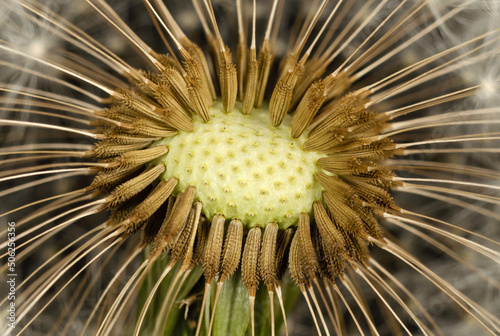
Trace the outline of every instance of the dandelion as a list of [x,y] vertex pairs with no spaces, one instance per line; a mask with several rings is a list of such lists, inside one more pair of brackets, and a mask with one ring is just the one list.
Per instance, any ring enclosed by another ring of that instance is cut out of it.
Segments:
[[[29,0],[6,1],[2,15],[0,39],[2,138],[0,182],[2,186],[2,238],[15,228],[15,252],[7,240],[1,243],[3,261],[15,254],[15,300],[2,292],[2,334],[121,335],[200,335],[351,334],[494,335],[500,333],[498,175],[499,113],[498,88],[499,44],[498,3],[482,1],[337,1],[245,0],[225,1],[193,0],[191,4],[153,0],[131,5],[92,0],[74,4]],[[12,262],[3,263],[2,274],[13,273]],[[13,302],[16,313],[7,313]]]

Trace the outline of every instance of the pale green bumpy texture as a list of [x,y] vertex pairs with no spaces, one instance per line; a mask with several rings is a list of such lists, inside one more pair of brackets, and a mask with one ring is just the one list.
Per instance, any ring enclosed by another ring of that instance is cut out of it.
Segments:
[[247,228],[258,226],[264,227],[270,222],[276,222],[281,229],[296,225],[301,212],[311,213],[313,201],[322,200],[322,188],[312,177],[318,170],[316,163],[320,155],[316,153],[303,151],[302,145],[306,139],[304,135],[296,140],[290,137],[290,126],[291,117],[287,116],[281,126],[275,128],[270,125],[268,111],[254,108],[251,115],[243,115],[237,105],[232,113],[224,113],[220,102],[210,109],[211,121],[205,124],[196,115],[193,120],[194,131],[189,133],[183,132],[176,136],[159,141],[154,145],[168,145],[169,153],[160,159],[166,164],[166,170],[162,178],[176,177],[179,181],[175,191],[177,194],[190,185],[196,186],[196,199],[202,202],[204,214],[210,219],[216,214],[222,214],[228,219],[239,218]]

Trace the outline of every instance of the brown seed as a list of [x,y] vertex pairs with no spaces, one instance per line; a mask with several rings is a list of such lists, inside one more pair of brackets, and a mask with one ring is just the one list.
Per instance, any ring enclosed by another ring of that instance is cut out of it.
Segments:
[[105,191],[109,191],[118,185],[126,181],[130,178],[134,176],[143,167],[133,167],[131,168],[127,168],[117,169],[113,168],[109,169],[103,169],[96,175],[89,188],[91,189],[97,189]]
[[272,126],[279,126],[288,112],[290,107],[294,89],[297,82],[302,75],[304,70],[302,62],[298,62],[291,70],[287,71],[284,77],[278,81],[273,91],[269,104],[270,119]]
[[158,146],[154,147],[141,150],[131,151],[123,154],[113,160],[110,164],[111,167],[122,168],[130,168],[139,166],[147,163],[163,155],[167,154],[168,150],[168,146]]
[[159,81],[159,77],[155,74],[149,71],[140,69],[135,69],[129,73],[133,81],[141,90],[145,94],[150,96],[155,94],[154,93],[157,89],[157,85]]
[[92,154],[95,158],[102,159],[118,156],[122,154],[130,151],[139,150],[151,144],[151,141],[145,142],[141,142],[129,144],[118,144],[111,141],[104,140],[97,143],[92,150]]
[[128,233],[134,233],[141,228],[143,223],[165,202],[172,192],[177,183],[177,178],[172,178],[167,181],[161,181],[148,196],[148,197],[133,210],[126,224],[126,228]]
[[110,141],[114,143],[123,145],[134,144],[144,144],[152,142],[150,141],[160,140],[162,137],[149,137],[132,135],[128,132],[126,132],[122,129],[115,129],[117,128],[104,132],[104,139]]
[[243,100],[242,109],[243,114],[250,114],[253,108],[256,97],[257,92],[258,80],[258,75],[259,71],[255,48],[250,49],[250,58],[248,63],[247,74],[245,83],[245,87]]
[[186,83],[188,91],[188,95],[191,105],[197,114],[206,122],[210,120],[209,108],[212,104],[212,98],[209,93],[208,88],[204,87],[203,74],[203,70],[200,63],[183,49],[184,64],[187,74],[186,79]]
[[292,131],[291,133],[292,137],[297,138],[301,135],[310,124],[316,114],[326,100],[327,93],[329,90],[331,81],[328,81],[328,76],[326,80],[320,80],[312,84],[307,90],[298,105],[294,114],[293,115],[291,125]]
[[259,265],[260,277],[264,283],[268,288],[268,290],[272,290],[272,286],[278,281],[277,277],[276,260],[277,237],[278,235],[278,226],[275,222],[271,222],[266,226],[262,240],[261,248],[259,258]]
[[240,34],[240,41],[237,46],[236,55],[236,62],[238,79],[238,97],[240,101],[243,101],[243,90],[244,78],[246,77],[247,65],[248,52],[248,48],[244,39],[244,34]]
[[354,208],[360,217],[363,223],[364,230],[372,237],[378,239],[383,239],[384,237],[382,230],[378,221],[375,216],[381,216],[378,211],[367,207],[358,206]]
[[344,239],[342,235],[337,229],[334,224],[331,220],[322,204],[319,202],[314,202],[313,206],[316,223],[320,236],[322,240],[325,244],[329,251],[336,254],[341,254],[345,253],[345,243]]
[[361,160],[355,157],[351,158],[344,158],[341,160],[337,159],[337,157],[323,157],[317,160],[317,164],[320,168],[324,169],[336,175],[353,175],[367,170],[366,166],[362,164]]
[[360,159],[363,158],[369,158],[378,157],[382,156],[387,158],[392,156],[395,150],[396,146],[391,140],[387,139],[382,139],[382,140],[371,142],[368,144],[358,143],[353,145],[355,146],[351,148],[346,148],[346,152],[340,152],[340,150],[345,150],[339,147],[334,151],[336,157],[337,157],[341,160],[349,159],[355,157]]
[[309,287],[311,280],[314,279],[317,267],[317,260],[311,238],[310,222],[308,213],[300,213],[298,228],[292,240],[289,259],[289,267],[290,273],[297,285]]
[[394,206],[394,202],[391,196],[387,190],[371,184],[362,181],[358,178],[346,176],[342,178],[353,187],[360,198],[371,204],[377,205],[383,208],[391,208]]
[[161,74],[161,79],[165,82],[169,84],[170,90],[174,99],[183,107],[185,111],[191,111],[192,109],[189,98],[188,94],[187,85],[185,79],[177,69],[173,67],[167,67]]
[[[297,106],[306,93],[306,92],[315,81],[320,81],[326,70],[328,65],[320,59],[316,58],[309,58],[305,65],[305,69],[303,75],[297,85],[294,91],[294,95],[292,101],[292,106]],[[332,92],[332,89],[328,90]]]
[[315,178],[325,190],[334,197],[341,200],[352,200],[355,196],[355,191],[353,187],[336,176],[332,176],[328,175],[323,172],[317,172],[314,176]]
[[106,222],[106,226],[118,226],[122,224],[128,220],[131,214],[137,206],[139,206],[146,198],[149,194],[150,190],[146,189],[137,195],[133,197],[129,200],[118,206],[117,208],[113,209],[111,214],[109,218]]
[[172,244],[170,255],[169,264],[174,264],[178,261],[185,257],[190,243],[195,224],[196,214],[194,207],[192,207],[184,224],[181,231]]
[[125,131],[135,135],[141,136],[158,138],[159,137],[163,138],[173,136],[179,133],[174,127],[167,127],[154,122],[147,119],[139,119],[130,123],[122,125],[122,127]]
[[225,218],[221,215],[215,215],[212,221],[209,234],[207,241],[203,258],[203,263],[205,278],[205,283],[210,284],[211,282],[219,272],[223,242],[224,234],[224,228]]
[[357,212],[347,205],[332,197],[328,193],[324,193],[324,199],[327,206],[330,211],[334,215],[333,219],[335,222],[337,229],[343,234],[347,253],[349,255],[349,259],[353,259],[359,261],[363,261],[368,257],[366,244],[368,243],[363,239],[366,235],[363,230],[363,223]]
[[274,55],[268,40],[265,40],[260,49],[258,57],[258,81],[255,98],[255,107],[259,108],[261,105],[263,100],[267,85],[271,67],[274,57]]
[[134,121],[141,115],[130,109],[122,104],[115,104],[101,110],[95,110],[94,112],[97,116],[101,116],[113,120],[120,122],[128,123]]
[[182,39],[179,40],[188,53],[194,57],[199,63],[202,69],[200,77],[206,88],[207,93],[209,94],[209,98],[211,98],[209,102],[214,100],[217,97],[213,83],[211,79],[211,76],[208,64],[205,57],[204,51],[198,46],[194,43],[188,40],[186,36]]
[[[191,114],[192,109],[188,99],[187,105],[180,103],[174,94],[172,86],[166,81],[162,81],[158,87],[158,91],[155,91],[153,96],[158,103],[164,108],[172,108],[177,111],[178,111],[188,118],[192,118],[192,112]],[[187,94],[187,85],[186,87],[186,96]]]
[[237,219],[233,219],[230,223],[228,227],[222,253],[222,258],[220,268],[220,274],[218,282],[224,282],[224,280],[236,270],[240,262],[242,246],[243,242],[243,225],[241,221]]
[[185,252],[183,257],[184,259],[181,269],[181,271],[189,269],[195,266],[192,264],[197,261],[194,260],[195,250],[197,244],[197,240],[200,233],[201,227],[201,220],[202,202],[196,202],[193,206],[194,215],[192,232],[187,246],[187,250]]
[[314,151],[327,154],[332,154],[340,151],[339,146],[345,140],[346,131],[341,129],[330,129],[326,131],[326,132],[309,136],[309,138],[305,141],[304,146],[305,151]]
[[354,210],[348,205],[341,200],[333,196],[329,192],[324,192],[323,196],[325,203],[330,211],[331,217],[337,226],[349,235],[354,236],[358,234],[362,229],[362,221]]
[[158,164],[147,169],[139,175],[131,179],[115,188],[108,197],[110,200],[106,205],[106,207],[111,208],[115,207],[119,204],[129,199],[144,189],[154,181],[159,175],[165,171],[165,164]]
[[113,96],[115,98],[122,104],[128,108],[133,110],[143,117],[147,117],[160,122],[164,122],[163,117],[156,112],[160,107],[153,103],[149,99],[137,92],[133,92],[123,89],[118,89]]
[[325,278],[329,280],[333,283],[335,282],[337,278],[342,278],[345,270],[346,259],[343,257],[347,254],[337,254],[333,253],[326,243],[321,239],[319,231],[317,229],[313,231],[313,241],[316,247],[316,250],[318,254],[318,271],[321,277]]
[[219,78],[220,82],[221,94],[224,109],[227,113],[232,112],[237,97],[238,85],[236,66],[234,64],[231,59],[231,54],[226,46],[220,53]]
[[191,122],[191,118],[186,115],[186,113],[183,113],[182,110],[177,110],[171,107],[163,107],[162,109],[158,109],[158,113],[163,116],[165,123],[173,128],[187,132],[193,131],[194,127]]
[[194,245],[192,261],[190,267],[193,267],[197,265],[202,261],[209,233],[210,227],[210,223],[205,217],[201,217],[198,225],[198,229]]
[[343,128],[353,124],[357,119],[361,111],[364,110],[364,106],[365,100],[353,93],[348,93],[339,99],[333,101],[324,107],[323,111],[316,119],[313,123],[315,126],[309,134],[311,136],[317,133],[323,132],[330,128]]
[[248,289],[249,297],[255,297],[256,292],[259,282],[258,262],[260,246],[261,242],[261,237],[262,233],[260,228],[256,226],[249,231],[246,240],[242,260],[241,270],[242,274],[242,279],[245,285]]
[[167,215],[162,225],[158,234],[158,239],[154,243],[152,248],[157,254],[160,249],[162,254],[167,249],[171,248],[171,245],[175,240],[179,234],[188,216],[191,209],[196,191],[195,187],[189,185],[184,192],[179,194],[176,199],[172,209]]
[[147,221],[143,229],[141,239],[141,246],[146,246],[152,243],[158,233],[162,223],[164,217],[167,210],[166,203],[160,207],[160,209],[153,214]]
[[292,239],[295,231],[291,228],[289,228],[284,231],[280,231],[280,234],[278,234],[278,239],[276,251],[276,268],[277,274],[276,276],[278,280],[281,280],[286,271],[287,264],[284,260],[288,260],[288,255],[290,247],[290,243]]

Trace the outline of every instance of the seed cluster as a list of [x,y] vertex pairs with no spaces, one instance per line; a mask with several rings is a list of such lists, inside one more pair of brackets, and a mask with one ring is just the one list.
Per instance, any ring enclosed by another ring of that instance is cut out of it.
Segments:
[[241,101],[237,101],[238,77],[243,75],[232,63],[229,50],[221,41],[213,42],[221,94],[220,102],[214,103],[216,95],[205,60],[198,47],[184,37],[179,42],[182,65],[170,56],[153,54],[159,73],[134,70],[130,72],[131,87],[114,90],[115,103],[101,112],[103,133],[92,154],[104,164],[90,187],[107,194],[104,207],[112,211],[107,225],[120,226],[125,234],[143,231],[143,245],[151,244],[150,264],[166,251],[170,253],[170,268],[183,258],[181,272],[188,272],[201,262],[205,272],[205,292],[201,309],[204,309],[212,280],[218,279],[217,300],[223,281],[241,265],[242,280],[248,289],[252,313],[256,289],[261,281],[266,285],[272,301],[272,292],[280,293],[280,282],[288,265],[291,276],[304,293],[319,276],[332,282],[343,275],[346,264],[352,262],[365,263],[370,240],[384,237],[377,218],[383,211],[399,211],[387,190],[396,184],[393,172],[381,165],[380,161],[397,153],[395,144],[379,135],[389,116],[371,111],[369,94],[363,90],[349,91],[348,72],[338,72],[321,79],[314,62],[289,58],[289,71],[284,71],[273,90],[268,115],[253,109],[261,105],[267,81],[270,51],[265,44],[257,60],[250,51],[245,89],[240,89]]
[[[281,320],[274,310],[280,308],[287,336],[286,311],[297,292],[287,284],[294,282],[303,294],[318,334],[378,334],[377,329],[391,334],[443,334],[434,318],[457,309],[457,316],[476,333],[500,334],[500,322],[491,301],[473,302],[487,291],[476,291],[476,279],[500,289],[491,265],[499,261],[498,244],[489,227],[497,220],[499,174],[489,161],[498,151],[498,102],[493,97],[498,90],[499,24],[486,19],[498,6],[488,6],[488,16],[479,16],[479,0],[420,1],[192,0],[187,7],[183,1],[143,0],[151,27],[134,11],[130,27],[113,8],[117,1],[85,0],[87,8],[38,0],[4,0],[0,44],[2,134],[0,196],[10,200],[2,217],[9,217],[9,241],[0,242],[4,255],[13,257],[26,275],[13,315],[17,334],[180,335],[277,334]],[[433,254],[454,261],[454,273],[472,273],[455,289],[454,274],[440,275],[408,243],[431,248]],[[406,269],[433,283],[450,308],[436,315],[428,289],[418,303],[420,281],[400,282],[399,272]],[[476,218],[471,231],[446,220],[451,208]],[[414,204],[400,210],[390,195],[394,189]],[[89,187],[69,191],[85,175],[95,176]],[[197,40],[204,35],[203,49],[192,42],[182,27],[187,23]],[[43,258],[51,241],[64,244],[49,259]],[[145,41],[138,35],[155,27],[158,35]],[[93,26],[73,15],[97,16]],[[379,264],[379,254],[370,257],[372,243],[385,259]],[[67,304],[55,307],[63,294],[69,292]],[[404,267],[387,267],[386,256]],[[10,196],[33,194],[32,201]],[[105,224],[93,216],[108,214]],[[231,51],[225,42],[238,38]],[[382,217],[391,234],[378,224]],[[431,201],[444,205],[419,207]],[[0,302],[6,308],[10,297]]]
[[[242,111],[252,114],[246,115],[237,110],[223,112],[224,102],[210,108],[208,93],[201,94],[208,108],[198,111],[192,88],[180,75],[176,66],[170,64],[167,75],[147,74],[147,81],[137,84],[136,91],[117,90],[122,93],[116,103],[101,114],[114,123],[102,124],[104,137],[95,147],[93,155],[107,165],[96,177],[91,187],[109,193],[104,206],[112,211],[108,224],[122,226],[127,235],[143,229],[143,244],[153,244],[149,260],[154,261],[165,252],[170,251],[172,265],[184,258],[183,270],[191,270],[198,262],[203,262],[206,283],[205,300],[212,280],[218,277],[220,284],[241,265],[243,282],[248,287],[251,306],[259,283],[263,281],[269,292],[280,291],[279,284],[287,264],[292,278],[305,292],[318,276],[334,281],[343,274],[347,262],[363,262],[367,259],[369,240],[383,237],[376,217],[386,210],[397,210],[387,189],[395,184],[392,172],[377,162],[394,154],[397,148],[390,140],[377,136],[387,118],[373,113],[367,106],[368,98],[361,92],[350,92],[329,100],[328,105],[316,99],[330,95],[332,80],[313,82],[299,102],[291,120],[285,115],[273,116],[273,110],[269,111],[271,126],[260,111]],[[159,60],[168,60],[168,56],[160,56]],[[283,87],[274,93],[279,97]]]

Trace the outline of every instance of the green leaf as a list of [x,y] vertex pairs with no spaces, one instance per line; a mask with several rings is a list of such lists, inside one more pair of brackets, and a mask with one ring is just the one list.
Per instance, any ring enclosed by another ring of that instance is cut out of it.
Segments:
[[[180,268],[180,262],[170,272],[161,283],[152,301],[145,318],[141,331],[141,335],[153,335],[154,327],[159,318],[166,326],[163,335],[194,335],[198,318],[200,313],[204,287],[203,268],[199,266],[192,270],[180,289],[177,297],[168,316],[159,316],[162,306]],[[215,313],[212,336],[236,336],[251,335],[250,324],[250,310],[247,289],[243,283],[239,269],[235,274],[228,278],[223,285]],[[267,289],[262,282],[257,293],[255,303],[255,327],[256,335],[263,336],[269,335],[271,327],[271,317],[269,299]],[[150,292],[168,263],[168,257],[162,257],[155,262],[142,285],[138,299],[137,318]],[[287,313],[292,309],[300,291],[289,277],[285,277],[281,285],[285,309]],[[211,315],[214,303],[217,285],[215,279],[212,284],[206,306],[200,336],[207,335]],[[283,318],[276,293],[274,296],[274,313],[276,332],[278,334],[283,325]],[[190,297],[189,308],[182,304],[182,300]],[[178,283],[172,290],[173,294],[177,289]],[[186,308],[188,310],[187,319],[185,319]]]
[[248,297],[248,291],[244,285],[243,285],[240,272],[237,272],[226,280],[222,288],[216,311],[213,334],[214,336],[221,335],[232,335],[237,336],[244,335],[249,325],[250,319],[250,313]]

